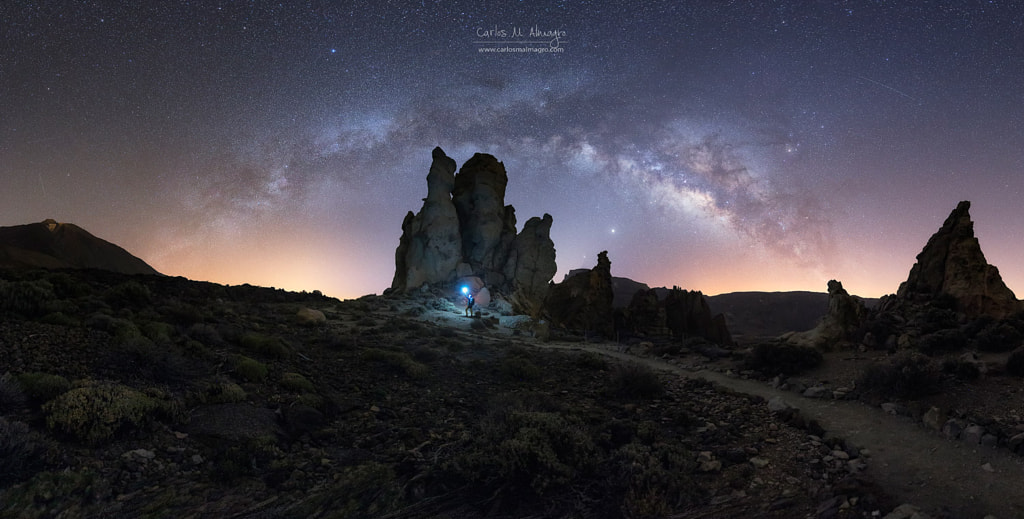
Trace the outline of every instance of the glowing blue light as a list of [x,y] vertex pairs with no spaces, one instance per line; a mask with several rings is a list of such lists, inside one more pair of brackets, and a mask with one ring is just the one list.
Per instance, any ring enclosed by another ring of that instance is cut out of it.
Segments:
[[463,286],[461,290],[463,294],[468,294],[468,287],[464,286]]

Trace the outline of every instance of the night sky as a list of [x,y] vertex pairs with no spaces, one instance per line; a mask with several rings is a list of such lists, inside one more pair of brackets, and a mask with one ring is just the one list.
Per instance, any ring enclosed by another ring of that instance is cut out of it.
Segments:
[[[381,292],[390,285],[403,215],[421,208],[432,149],[440,145],[460,166],[477,151],[494,154],[510,174],[506,202],[516,207],[520,227],[530,217],[551,213],[559,273],[595,265],[597,252],[608,249],[613,273],[658,286],[677,285],[711,294],[744,290],[825,290],[827,279],[839,279],[850,292],[869,297],[895,292],[927,240],[961,199],[969,199],[981,248],[1019,297],[1024,289],[1024,42],[1024,11],[1010,2],[530,2],[248,2],[36,1],[7,0],[0,4],[0,226],[57,219],[121,245],[165,274],[224,283],[312,290],[343,298]],[[547,52],[488,52],[508,47]]]

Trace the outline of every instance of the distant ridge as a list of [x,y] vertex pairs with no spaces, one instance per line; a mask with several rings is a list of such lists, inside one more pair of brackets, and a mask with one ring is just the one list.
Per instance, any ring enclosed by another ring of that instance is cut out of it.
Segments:
[[145,262],[119,246],[96,237],[80,227],[69,223],[60,223],[52,219],[48,219],[43,222],[0,228],[0,268],[64,268],[99,269],[128,274],[161,274]]

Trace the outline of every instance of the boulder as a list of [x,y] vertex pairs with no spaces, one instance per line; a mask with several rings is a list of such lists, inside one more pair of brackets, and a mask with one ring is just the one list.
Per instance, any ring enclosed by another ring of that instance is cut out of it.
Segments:
[[789,334],[784,338],[788,343],[814,347],[830,346],[835,343],[851,339],[853,335],[867,319],[869,313],[861,300],[851,295],[843,288],[842,283],[836,280],[830,280],[827,285],[828,289],[828,309],[815,328],[807,331]]
[[727,345],[733,344],[723,315],[712,316],[711,311],[706,299],[700,291],[689,291],[674,287],[664,300],[665,316],[665,324],[675,338],[680,339],[696,336],[704,338],[715,343]]
[[900,285],[896,295],[898,299],[915,302],[930,301],[942,296],[950,297],[955,301],[956,310],[970,317],[987,316],[1003,318],[1020,311],[1021,307],[1013,292],[1004,284],[997,268],[987,263],[974,232],[969,212],[970,201],[962,201],[955,208],[937,232],[933,234],[917,258],[906,281]]

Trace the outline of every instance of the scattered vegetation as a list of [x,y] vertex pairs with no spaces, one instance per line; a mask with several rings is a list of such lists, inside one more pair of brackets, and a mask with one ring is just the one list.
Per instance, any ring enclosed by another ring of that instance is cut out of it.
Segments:
[[745,361],[746,368],[758,371],[767,376],[781,375],[786,376],[797,374],[820,365],[823,359],[821,352],[814,348],[778,342],[772,343],[762,343],[755,345]]
[[40,372],[31,372],[18,375],[17,379],[24,390],[25,395],[38,404],[43,404],[57,397],[71,389],[71,383],[63,376]]
[[251,382],[261,382],[267,378],[268,373],[268,369],[266,365],[249,357],[239,355],[234,358],[234,373],[240,380]]
[[311,393],[315,392],[315,388],[311,382],[301,374],[292,372],[287,372],[282,374],[280,381],[281,386],[287,390],[300,393]]
[[873,399],[904,398],[915,398],[935,393],[941,389],[941,371],[938,365],[926,356],[910,351],[897,354],[888,362],[873,364],[867,368],[859,378],[856,385],[863,395]]
[[111,439],[119,430],[140,427],[149,422],[160,407],[160,403],[143,393],[122,385],[109,383],[99,383],[70,390],[44,405],[43,409],[47,415],[47,424],[51,429],[68,435],[86,443],[95,445]]
[[421,378],[425,376],[429,373],[429,367],[412,359],[408,353],[401,351],[386,350],[377,348],[370,348],[363,351],[361,358],[365,361],[378,363],[411,378]]
[[658,397],[664,393],[664,386],[654,370],[642,364],[631,362],[614,365],[609,376],[609,391],[616,397],[632,399],[646,399]]

